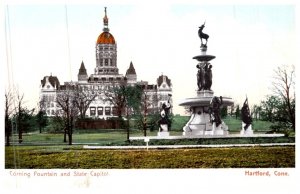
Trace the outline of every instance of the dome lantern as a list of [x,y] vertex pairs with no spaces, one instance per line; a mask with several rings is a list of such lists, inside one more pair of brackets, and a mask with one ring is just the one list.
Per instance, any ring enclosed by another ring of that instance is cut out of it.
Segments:
[[104,24],[103,32],[99,35],[97,40],[97,44],[115,44],[115,40],[112,34],[110,32],[109,34],[108,21],[107,13],[106,6],[104,10],[105,14],[103,18],[103,26]]
[[109,32],[108,24],[108,20],[106,6],[105,8],[104,12],[105,10],[105,15],[103,19],[104,28],[103,29],[104,32]]

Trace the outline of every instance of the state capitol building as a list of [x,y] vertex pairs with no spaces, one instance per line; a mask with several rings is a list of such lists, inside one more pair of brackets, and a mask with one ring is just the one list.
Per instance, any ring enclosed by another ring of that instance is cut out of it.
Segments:
[[85,91],[94,91],[98,94],[89,106],[88,110],[86,112],[86,116],[88,117],[105,119],[116,116],[116,108],[111,102],[106,99],[107,95],[104,94],[112,87],[120,86],[123,83],[131,86],[138,85],[142,86],[148,97],[148,99],[158,99],[152,101],[151,108],[152,110],[156,110],[160,108],[162,104],[167,102],[172,93],[172,87],[171,80],[165,75],[160,75],[157,79],[156,84],[150,84],[146,81],[137,81],[137,76],[136,71],[132,62],[131,61],[129,67],[127,70],[125,76],[119,73],[119,70],[117,64],[117,45],[114,36],[109,32],[107,12],[105,7],[105,14],[103,20],[103,32],[98,37],[96,43],[96,66],[94,69],[94,73],[88,76],[83,60],[81,63],[78,74],[78,81],[66,82],[62,85],[60,84],[59,79],[55,76],[46,76],[41,80],[40,91],[40,102],[42,98],[44,102],[43,108],[47,115],[48,116],[56,116],[60,108],[56,101],[56,95],[59,90],[66,90],[66,85],[73,85],[81,88]]

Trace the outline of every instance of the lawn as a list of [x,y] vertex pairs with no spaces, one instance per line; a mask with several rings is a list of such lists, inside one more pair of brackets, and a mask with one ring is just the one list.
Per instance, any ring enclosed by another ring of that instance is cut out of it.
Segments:
[[[197,145],[220,144],[247,144],[270,143],[295,143],[295,137],[237,137],[233,138],[205,138],[183,139],[161,140],[156,140],[152,139],[149,143],[149,145]],[[72,141],[74,145],[82,144],[89,145],[100,145],[104,146],[113,145],[118,146],[123,145],[145,145],[145,142],[142,140],[132,140],[129,142],[126,141],[126,133],[122,130],[100,130],[98,131],[92,130],[88,132],[78,131],[73,134],[73,141]],[[39,133],[28,133],[23,135],[23,143],[20,145],[67,145],[68,143],[63,143],[63,134]],[[142,132],[138,130],[133,130],[135,131],[131,131],[131,137],[138,136],[143,136]],[[182,132],[175,131],[171,131],[170,134],[179,136],[182,135]],[[17,142],[17,135],[14,135],[13,142],[12,140],[13,145],[19,145]],[[148,136],[157,136],[157,131],[147,133]]]
[[10,169],[16,168],[25,169],[50,169],[54,168],[89,169],[138,169],[169,168],[286,168],[295,167],[295,146],[285,147],[268,147],[214,148],[188,149],[144,150],[85,150],[78,146],[11,146],[5,148],[5,168]]
[[[15,134],[12,139],[12,146],[5,147],[5,168],[11,169],[14,168],[28,169],[71,168],[77,169],[84,168],[88,169],[95,168],[122,169],[128,169],[135,168],[140,169],[147,168],[264,168],[295,167],[295,146],[281,147],[260,147],[218,148],[178,149],[136,150],[88,150],[82,149],[82,145],[77,144],[118,145],[145,145],[144,141],[133,141],[130,143],[126,142],[126,132],[122,129],[108,129],[90,130],[74,129],[73,140],[74,145],[70,146],[63,142],[63,134],[41,133],[36,132],[23,134],[23,142],[20,146],[17,142],[17,135]],[[150,140],[149,145],[170,145],[174,144],[181,145],[209,144],[260,143],[295,143],[295,137],[280,137],[278,138],[222,138],[206,139],[202,138],[196,139],[170,140]],[[181,117],[176,119],[172,126],[176,127],[170,131],[171,135],[181,135],[183,126],[190,117]],[[224,120],[228,125],[231,133],[238,133],[241,126],[240,120],[231,119]],[[253,124],[255,132],[264,133],[268,130],[270,123],[259,121]],[[130,129],[130,136],[143,136],[143,132],[139,130]],[[157,131],[147,131],[147,136],[157,136]]]
[[[239,132],[241,130],[242,124],[240,119],[235,119],[235,117],[231,117],[229,116],[226,118],[221,119],[226,123],[226,124],[229,128],[229,131],[233,133]],[[254,132],[266,133],[266,132],[270,131],[270,127],[272,124],[271,122],[265,121],[255,120],[254,118],[252,125]],[[172,130],[175,131],[182,131],[182,129],[188,121],[191,118],[188,116],[181,116],[177,115],[173,117]]]

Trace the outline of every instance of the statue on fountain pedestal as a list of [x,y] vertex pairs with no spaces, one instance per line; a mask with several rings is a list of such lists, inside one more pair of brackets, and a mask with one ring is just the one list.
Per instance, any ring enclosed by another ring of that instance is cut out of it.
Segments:
[[211,119],[211,123],[215,122],[216,123],[216,127],[218,127],[222,122],[220,114],[221,107],[223,103],[223,99],[221,95],[219,99],[217,96],[214,96],[211,101],[210,106],[210,110],[211,114],[210,115]]
[[212,82],[212,69],[211,71],[212,65],[210,63],[206,62],[207,63],[201,63],[196,66],[198,68],[197,79],[198,91],[205,90],[211,90]]
[[[207,48],[205,47],[207,47],[207,43],[209,36],[209,35],[202,32],[205,26],[205,21],[204,24],[199,27],[198,34],[201,41],[201,47]],[[205,39],[206,40],[205,44],[204,44],[202,39]]]

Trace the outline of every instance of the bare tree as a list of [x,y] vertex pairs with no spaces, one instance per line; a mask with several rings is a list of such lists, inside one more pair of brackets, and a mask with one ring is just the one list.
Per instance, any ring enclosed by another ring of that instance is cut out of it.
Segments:
[[123,114],[125,110],[126,104],[126,91],[127,89],[125,83],[121,83],[121,85],[119,86],[113,86],[107,91],[103,94],[106,96],[106,100],[113,104],[116,109],[117,115],[121,120]]
[[278,67],[275,71],[274,81],[272,82],[273,88],[273,92],[280,97],[283,101],[285,106],[285,110],[289,120],[291,122],[293,130],[295,130],[295,80],[295,68],[292,64],[292,66],[288,66]]
[[81,87],[77,86],[76,86],[74,90],[74,100],[75,104],[78,108],[80,114],[80,118],[83,119],[85,118],[86,112],[88,110],[89,106],[95,99],[98,96],[99,92],[100,91],[89,90],[91,89],[85,89]]
[[38,112],[36,116],[36,121],[39,128],[39,133],[42,133],[42,128],[43,128],[47,125],[48,121],[46,111],[46,100],[44,95],[43,95],[40,100],[38,104]]
[[147,118],[149,113],[151,104],[150,101],[150,95],[149,95],[147,90],[145,89],[144,88],[141,98],[141,112],[139,122],[140,120],[141,129],[143,130],[145,138],[147,136],[147,132],[148,118]]
[[9,146],[10,144],[10,136],[12,135],[12,131],[10,117],[12,113],[12,108],[13,96],[11,91],[5,91],[5,131],[6,141],[6,145]]
[[262,108],[260,105],[256,105],[256,104],[252,106],[252,109],[251,114],[252,118],[254,118],[256,120],[260,120],[261,116]]
[[109,91],[105,93],[106,98],[110,103],[114,105],[117,111],[118,118],[119,118],[121,122],[123,114],[126,118],[127,123],[125,128],[127,135],[127,141],[129,141],[129,137],[130,133],[129,128],[129,124],[130,116],[134,115],[135,113],[139,112],[141,95],[141,88],[137,86],[128,86],[124,83],[123,82],[120,86],[116,86],[112,87]]
[[16,115],[16,125],[18,132],[18,142],[21,143],[23,142],[23,136],[22,138],[23,130],[21,119],[23,108],[23,104],[24,94],[22,94],[22,95],[17,92],[16,100],[17,104],[16,111],[15,109]]
[[76,107],[74,91],[75,87],[74,85],[67,84],[59,90],[56,97],[56,101],[59,106],[62,110],[62,117],[64,118],[65,128],[64,126],[65,133],[64,135],[68,134],[68,139],[69,145],[72,145],[72,136],[73,132],[74,124],[79,112],[77,105]]

